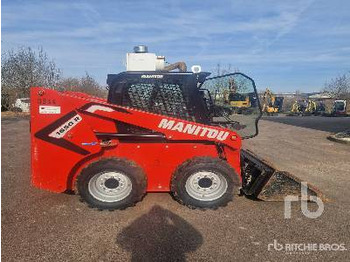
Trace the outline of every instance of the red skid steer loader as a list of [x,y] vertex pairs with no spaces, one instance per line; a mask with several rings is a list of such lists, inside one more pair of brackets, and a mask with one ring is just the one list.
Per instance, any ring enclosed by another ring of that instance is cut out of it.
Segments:
[[[109,94],[107,100],[76,92],[63,92],[41,87],[31,87],[31,144],[32,182],[36,187],[55,192],[77,191],[83,200],[91,206],[100,209],[123,209],[133,205],[142,199],[146,192],[170,192],[177,201],[191,208],[215,208],[226,205],[232,198],[238,188],[243,195],[264,200],[280,200],[287,195],[300,195],[300,181],[286,172],[279,171],[250,152],[241,149],[242,139],[254,137],[258,134],[257,123],[262,114],[254,81],[249,77],[241,73],[234,73],[208,79],[210,73],[200,72],[200,67],[192,67],[194,72],[187,72],[185,63],[177,63],[172,66],[164,66],[164,57],[159,57],[147,52],[146,47],[138,47],[135,52],[127,55],[127,71],[114,75],[108,75]],[[227,98],[231,92],[249,98],[250,106],[239,110],[232,108]],[[309,195],[318,195],[317,190],[308,187]],[[178,67],[181,72],[170,72]]]

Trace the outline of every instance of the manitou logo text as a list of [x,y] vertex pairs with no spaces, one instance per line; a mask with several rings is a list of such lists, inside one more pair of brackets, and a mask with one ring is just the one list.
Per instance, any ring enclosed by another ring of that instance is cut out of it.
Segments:
[[163,75],[141,75],[141,78],[144,78],[157,79],[163,78]]
[[176,131],[183,133],[199,136],[204,137],[204,136],[208,138],[215,139],[220,140],[218,141],[223,141],[228,137],[229,133],[230,132],[216,130],[216,129],[199,126],[191,124],[186,124],[182,122],[175,122],[174,120],[162,119],[157,127],[161,128]]

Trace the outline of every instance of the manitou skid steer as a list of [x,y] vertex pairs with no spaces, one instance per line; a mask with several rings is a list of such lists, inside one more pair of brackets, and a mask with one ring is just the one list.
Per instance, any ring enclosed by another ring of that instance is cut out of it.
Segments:
[[[258,132],[257,126],[261,111],[254,80],[241,73],[234,73],[208,79],[210,73],[200,72],[200,67],[193,67],[193,72],[187,72],[185,63],[178,63],[164,67],[164,58],[148,53],[144,47],[138,47],[136,52],[127,54],[127,72],[108,76],[107,80],[109,92],[107,100],[76,92],[63,92],[41,87],[31,87],[31,132],[32,182],[36,187],[56,192],[74,191],[79,193],[82,199],[91,206],[101,209],[123,209],[140,201],[146,192],[169,192],[181,203],[192,208],[215,208],[226,205],[232,198],[235,191],[240,188],[242,193],[248,196],[265,200],[280,200],[286,195],[300,195],[300,181],[286,172],[279,171],[250,152],[241,149],[242,139],[254,137]],[[234,92],[250,98],[250,110],[237,113],[225,99],[224,95],[232,81],[237,85]],[[309,195],[317,195],[317,191],[309,187]],[[181,72],[169,72],[177,68]]]

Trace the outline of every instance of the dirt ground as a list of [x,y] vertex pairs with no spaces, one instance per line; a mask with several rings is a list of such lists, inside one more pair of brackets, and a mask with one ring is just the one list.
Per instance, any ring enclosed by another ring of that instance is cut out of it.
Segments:
[[[260,133],[258,137],[244,142],[244,147],[252,150],[284,170],[288,171],[313,184],[326,194],[330,201],[325,204],[324,212],[319,218],[311,219],[304,216],[300,210],[300,204],[292,204],[292,219],[284,219],[284,202],[270,202],[254,201],[238,196],[227,207],[212,211],[191,210],[177,203],[167,194],[149,194],[135,207],[122,211],[102,212],[89,208],[74,195],[49,193],[30,186],[30,164],[29,123],[28,119],[18,117],[2,118],[2,180],[2,250],[1,257],[6,261],[187,261],[350,261],[350,146],[333,142],[326,139],[329,132],[283,124],[264,120],[260,121]],[[334,249],[341,244],[348,250],[293,252],[280,251],[270,246],[275,242],[277,246],[283,244],[333,244]],[[308,204],[311,210],[317,208],[316,204]]]

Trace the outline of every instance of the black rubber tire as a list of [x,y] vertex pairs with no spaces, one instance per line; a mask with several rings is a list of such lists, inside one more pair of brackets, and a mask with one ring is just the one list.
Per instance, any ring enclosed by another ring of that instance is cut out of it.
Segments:
[[[141,168],[133,162],[126,159],[118,158],[105,158],[92,163],[83,169],[77,180],[77,188],[80,195],[83,201],[87,202],[90,207],[97,208],[101,210],[109,210],[124,209],[128,207],[133,206],[138,202],[141,201],[146,192],[147,182],[146,176]],[[129,195],[125,198],[119,201],[115,202],[103,202],[93,197],[90,193],[88,189],[88,184],[91,178],[95,176],[95,175],[105,171],[117,171],[121,172],[127,176],[131,180],[132,186],[132,190]]]
[[[187,161],[177,168],[172,178],[171,185],[171,192],[173,196],[178,202],[191,208],[212,209],[216,209],[219,207],[226,206],[229,202],[233,200],[234,190],[240,184],[238,175],[236,173],[229,165],[226,161],[218,158],[206,157],[198,157]],[[201,201],[194,198],[190,196],[187,192],[185,187],[187,179],[194,173],[201,171],[208,171],[221,174],[227,181],[228,187],[224,195],[217,199],[212,201]]]

